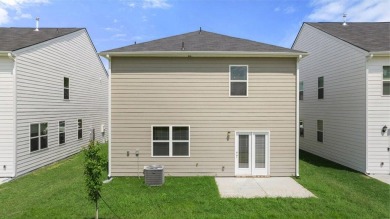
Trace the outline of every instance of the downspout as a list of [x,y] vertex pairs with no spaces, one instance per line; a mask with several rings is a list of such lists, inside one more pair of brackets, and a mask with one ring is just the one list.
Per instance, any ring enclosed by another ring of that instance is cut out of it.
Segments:
[[17,94],[17,90],[16,73],[17,64],[16,60],[16,56],[10,52],[9,54],[8,52],[8,57],[14,62],[14,66],[12,71],[13,77],[13,114],[13,122],[14,128],[13,126],[13,131],[14,137],[13,135],[14,145],[14,154],[13,152],[14,169],[12,177],[16,177],[17,167],[17,155],[16,157],[17,151],[17,143],[16,145],[17,139],[17,118],[16,120],[17,115],[16,110],[17,112],[17,97],[16,99]]
[[111,115],[111,75],[111,59],[109,55],[106,55],[106,57],[109,63],[108,75],[109,79],[108,100],[108,122],[108,127],[109,131],[108,136],[109,134],[108,147],[108,177],[110,180],[111,176],[111,172],[112,160],[111,158],[112,154],[111,150],[112,138],[112,134]]
[[299,136],[299,122],[300,124],[299,115],[299,63],[302,58],[302,55],[299,55],[299,57],[297,57],[296,68],[296,164],[296,177],[299,177]]
[[372,59],[374,55],[372,53],[367,56],[365,64],[366,71],[365,72],[365,146],[366,148],[365,153],[366,151],[365,158],[365,174],[368,175],[369,175],[368,168],[368,72],[368,62]]

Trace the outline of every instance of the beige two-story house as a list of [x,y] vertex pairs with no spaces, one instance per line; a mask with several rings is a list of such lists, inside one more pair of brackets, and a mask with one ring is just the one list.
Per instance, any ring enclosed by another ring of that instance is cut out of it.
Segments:
[[297,103],[298,62],[306,53],[299,51],[200,30],[197,31],[101,52],[100,55],[109,60],[111,77],[109,83],[110,113],[109,176],[132,176],[141,175],[144,167],[153,164],[162,164],[166,174],[174,176],[194,176],[199,175],[222,176],[292,176],[299,175],[298,166],[298,107]]

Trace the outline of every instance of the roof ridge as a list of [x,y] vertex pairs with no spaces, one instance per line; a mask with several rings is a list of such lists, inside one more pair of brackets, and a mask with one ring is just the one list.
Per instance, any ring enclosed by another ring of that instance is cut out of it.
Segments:
[[293,53],[292,49],[248,39],[222,34],[200,29],[195,31],[164,37],[140,43],[137,43],[103,51],[104,52],[130,51],[134,52],[141,51],[177,51],[181,49],[177,47],[181,41],[187,45],[190,45],[188,51],[258,51],[272,51],[274,52],[284,50],[288,50]]

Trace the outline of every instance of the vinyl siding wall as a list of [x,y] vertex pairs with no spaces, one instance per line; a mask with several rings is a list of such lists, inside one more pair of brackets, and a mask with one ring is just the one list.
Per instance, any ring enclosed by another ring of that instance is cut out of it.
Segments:
[[[300,63],[300,81],[304,81],[304,100],[300,100],[300,120],[304,120],[304,137],[300,139],[300,148],[304,150],[349,167],[362,172],[366,172],[366,124],[365,120],[366,114],[366,89],[365,62],[366,64],[365,52],[321,31],[306,24],[305,23],[293,47],[295,49],[308,52],[309,56],[303,59]],[[324,85],[325,91],[324,99],[319,100],[317,96],[317,89],[318,77],[324,76]],[[324,137],[323,143],[317,142],[317,120],[323,120]]]
[[14,131],[14,77],[13,73],[14,61],[7,57],[0,57],[0,177],[12,177],[14,174],[15,160],[14,158],[15,154]]
[[[390,96],[383,96],[382,91],[383,87],[382,83],[383,79],[383,66],[390,66],[390,57],[375,57],[375,56],[367,62],[368,94],[368,101],[367,99],[368,106],[367,119],[368,151],[368,168],[366,172],[376,174],[390,174],[390,152],[387,150],[390,146],[390,130],[383,134],[380,132],[385,124],[390,129]],[[384,165],[381,165],[382,161]]]
[[[165,165],[165,171],[167,175],[182,176],[206,175],[235,176],[235,131],[252,131],[267,130],[271,131],[270,162],[270,168],[271,176],[290,176],[295,174],[295,104],[296,58],[290,58],[149,58],[120,58],[112,57],[112,64],[112,176],[134,176],[138,173],[142,176],[143,166],[154,164],[160,164]],[[190,125],[190,157],[178,158],[180,157],[160,158],[151,156],[151,125]],[[249,65],[249,97],[229,97],[229,65]],[[140,153],[139,164],[135,155],[137,149]],[[231,132],[228,140],[227,132]]]
[[[80,151],[81,147],[88,144],[91,129],[95,127],[96,139],[103,142],[103,138],[100,129],[101,124],[108,125],[108,78],[92,45],[86,32],[83,30],[22,50],[18,52],[17,77],[17,175],[22,174],[71,155]],[[40,151],[30,152],[30,124],[48,122],[48,148]],[[66,121],[66,143],[59,146],[59,121]],[[70,81],[70,100],[63,100],[64,77],[68,77]],[[83,119],[83,138],[79,141],[77,125],[78,119]]]

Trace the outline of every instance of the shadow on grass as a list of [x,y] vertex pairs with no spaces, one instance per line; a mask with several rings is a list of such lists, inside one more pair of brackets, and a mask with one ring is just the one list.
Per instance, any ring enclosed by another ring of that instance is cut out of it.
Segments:
[[300,160],[304,161],[315,166],[320,167],[333,168],[331,169],[343,170],[356,173],[362,173],[350,168],[326,159],[313,154],[302,150],[300,150],[299,153]]

